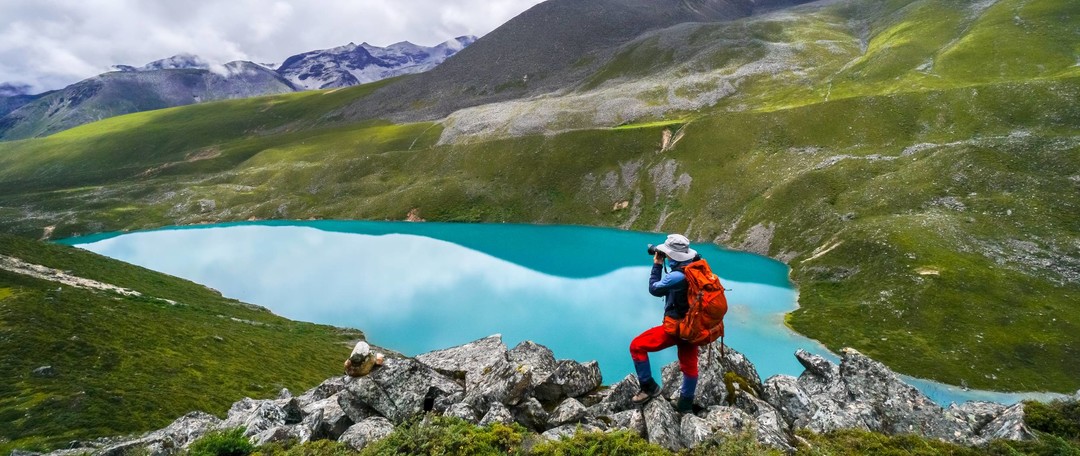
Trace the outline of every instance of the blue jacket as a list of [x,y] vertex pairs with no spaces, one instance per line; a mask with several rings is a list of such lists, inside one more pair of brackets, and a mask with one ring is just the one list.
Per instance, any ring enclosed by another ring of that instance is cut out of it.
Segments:
[[679,319],[684,318],[689,309],[687,294],[688,290],[688,283],[680,268],[690,261],[682,263],[672,262],[672,271],[662,278],[663,264],[654,264],[651,273],[649,284],[649,293],[658,297],[665,297],[665,309],[664,316]]

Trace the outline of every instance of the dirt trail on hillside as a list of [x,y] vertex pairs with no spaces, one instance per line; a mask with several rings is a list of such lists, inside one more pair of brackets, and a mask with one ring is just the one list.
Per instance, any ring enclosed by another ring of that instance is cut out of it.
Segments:
[[59,283],[79,288],[108,291],[128,296],[143,296],[140,292],[93,280],[71,275],[60,270],[30,263],[14,257],[0,255],[0,269],[35,278]]

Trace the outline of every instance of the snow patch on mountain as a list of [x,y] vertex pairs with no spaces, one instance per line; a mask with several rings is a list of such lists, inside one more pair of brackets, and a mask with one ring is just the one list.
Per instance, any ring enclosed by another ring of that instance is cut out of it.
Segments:
[[335,48],[313,51],[293,56],[284,61],[276,71],[300,89],[319,89],[343,87],[372,82],[391,77],[428,71],[477,40],[475,36],[462,36],[431,47],[420,46],[406,41],[383,47],[374,46],[367,43],[357,45],[353,43]]

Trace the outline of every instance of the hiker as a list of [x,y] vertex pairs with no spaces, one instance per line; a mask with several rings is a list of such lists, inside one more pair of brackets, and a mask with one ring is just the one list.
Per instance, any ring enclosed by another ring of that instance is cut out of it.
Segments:
[[[652,295],[665,298],[664,320],[662,325],[646,330],[631,341],[630,351],[641,389],[632,399],[635,404],[643,404],[660,393],[660,387],[652,377],[648,353],[662,350],[673,346],[677,346],[679,365],[684,376],[676,409],[680,412],[690,412],[693,408],[693,400],[698,380],[698,347],[675,336],[674,326],[687,315],[689,308],[687,292],[689,284],[682,269],[689,264],[701,258],[696,251],[689,247],[689,239],[679,234],[670,234],[663,244],[656,246],[654,250],[653,265],[649,281],[649,291]],[[671,271],[663,277],[665,258]]]

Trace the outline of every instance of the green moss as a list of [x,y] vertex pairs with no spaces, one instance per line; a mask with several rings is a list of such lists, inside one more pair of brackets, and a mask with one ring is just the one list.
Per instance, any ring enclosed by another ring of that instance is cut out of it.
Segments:
[[738,398],[739,394],[748,394],[756,398],[757,395],[747,380],[734,372],[729,371],[724,374],[724,381],[726,392],[725,400],[729,406],[734,406]]

